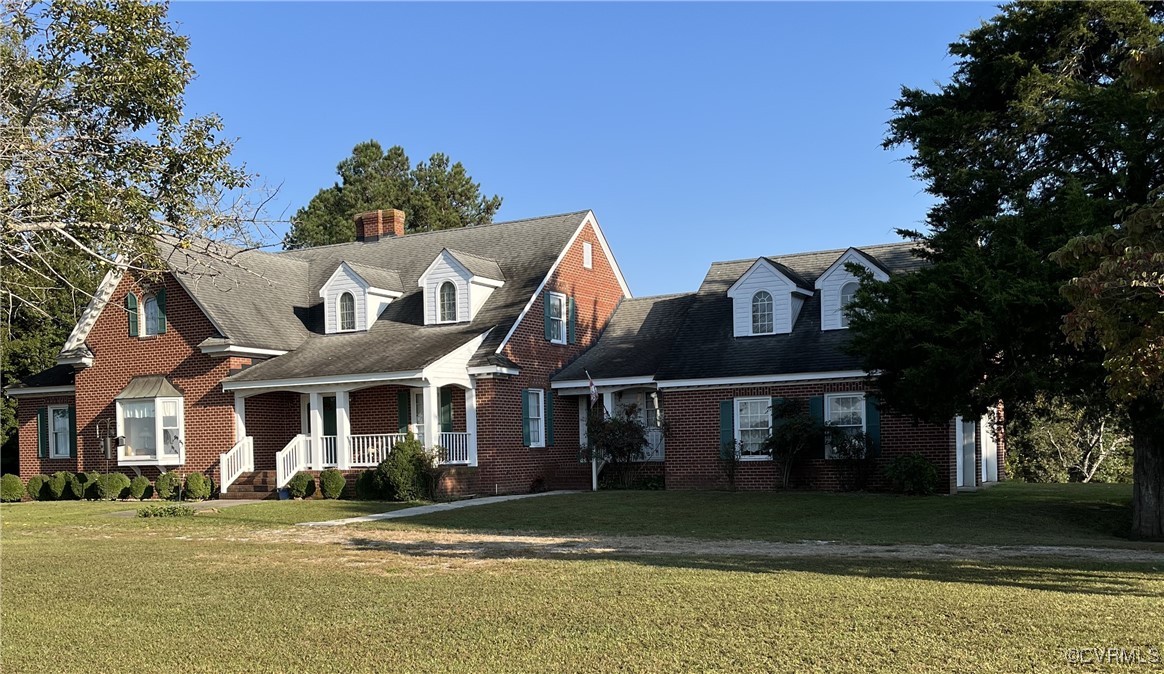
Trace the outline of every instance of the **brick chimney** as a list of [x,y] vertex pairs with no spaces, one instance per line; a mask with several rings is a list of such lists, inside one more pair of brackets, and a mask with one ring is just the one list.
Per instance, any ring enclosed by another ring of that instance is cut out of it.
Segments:
[[405,213],[398,209],[382,209],[356,215],[354,219],[356,228],[356,240],[360,242],[374,242],[383,237],[402,237],[405,233]]

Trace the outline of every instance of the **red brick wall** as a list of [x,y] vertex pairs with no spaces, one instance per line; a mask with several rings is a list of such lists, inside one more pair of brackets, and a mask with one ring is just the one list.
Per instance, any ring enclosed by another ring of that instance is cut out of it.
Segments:
[[253,438],[255,470],[275,470],[275,455],[285,447],[301,430],[301,412],[300,393],[277,391],[252,396],[245,399],[245,425],[247,435]]
[[[576,305],[576,345],[555,345],[545,340],[543,294],[538,296],[502,353],[520,367],[520,374],[514,377],[478,378],[476,392],[478,415],[478,470],[449,485],[451,493],[502,493],[527,492],[538,478],[549,488],[587,488],[590,480],[589,465],[578,463],[578,418],[576,398],[553,395],[554,444],[545,448],[529,448],[522,445],[521,390],[527,388],[542,388],[550,401],[550,376],[582,353],[596,340],[623,296],[620,285],[592,227],[587,225],[575,240],[544,288],[572,296]],[[583,241],[593,246],[593,268],[588,270],[582,267]]]
[[72,395],[19,398],[17,414],[18,424],[19,475],[24,479],[37,474],[51,474],[58,471],[77,472],[77,461],[73,459],[37,459],[38,447],[38,427],[37,410],[43,407],[75,404]]
[[[167,331],[162,335],[129,337],[123,298],[132,290],[141,296],[145,285],[128,275],[122,280],[92,328],[86,342],[94,354],[94,365],[76,373],[76,391],[78,451],[76,460],[43,461],[37,458],[37,438],[35,428],[35,409],[44,403],[29,398],[20,403],[20,468],[22,477],[58,470],[98,470],[104,472],[117,466],[107,466],[96,437],[97,421],[115,418],[114,398],[133,377],[143,375],[165,375],[173,385],[184,393],[186,463],[182,472],[217,470],[219,455],[234,444],[233,394],[224,393],[219,385],[232,369],[249,363],[249,359],[215,358],[202,354],[196,347],[201,341],[217,334],[210,322],[172,276],[167,274],[153,283],[155,288],[164,285],[167,299]],[[159,473],[155,467],[141,467],[142,472],[152,478]],[[123,467],[122,472],[133,474],[132,468]]]
[[[660,393],[660,402],[667,427],[665,457],[666,485],[668,489],[722,488],[728,485],[719,460],[720,444],[719,402],[737,397],[756,396],[803,399],[828,393],[872,390],[867,382],[850,380],[810,382],[774,385],[665,390]],[[953,491],[956,477],[953,449],[953,424],[924,424],[884,408],[881,415],[881,454],[877,461],[880,466],[898,455],[919,452],[935,464],[947,484],[947,491]],[[792,476],[793,487],[817,489],[839,489],[838,462],[824,459],[800,460]],[[742,489],[774,489],[782,487],[777,461],[751,461],[740,463],[736,475],[736,487]],[[875,479],[871,487],[879,486]]]

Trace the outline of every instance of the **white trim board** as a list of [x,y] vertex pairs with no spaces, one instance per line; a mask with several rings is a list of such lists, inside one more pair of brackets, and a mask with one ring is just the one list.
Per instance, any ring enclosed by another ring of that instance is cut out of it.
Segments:
[[256,348],[232,345],[210,345],[212,346],[198,347],[203,354],[221,356],[279,356],[288,353],[288,351],[271,349]]
[[222,387],[224,391],[236,391],[261,388],[325,385],[337,385],[383,381],[387,382],[406,379],[420,379],[422,371],[415,371],[380,373],[368,373],[314,377],[292,378],[273,380],[222,381]]
[[580,234],[588,225],[592,226],[626,299],[633,297],[628,286],[592,211],[587,212],[581,223],[570,238],[527,302],[509,330],[495,351],[496,354],[501,354],[503,350],[529,312],[535,302],[542,294],[549,280],[557,270],[567,253],[572,247]]
[[[652,375],[642,376],[604,379],[600,378],[592,380],[596,387],[607,386],[622,386],[645,385],[654,384],[655,380]],[[551,382],[551,389],[589,388],[590,380],[562,380],[564,381]]]
[[[59,353],[67,353],[83,347],[93,326],[119,284],[124,275],[124,270],[120,268],[113,268],[106,273],[79,320],[71,332],[64,345]],[[70,362],[63,362],[58,358],[58,364],[71,364],[72,359],[64,359]],[[120,261],[120,256],[114,261]]]
[[860,369],[850,371],[837,371],[746,376],[697,379],[669,380],[661,380],[656,383],[659,389],[669,388],[743,385],[771,383],[780,383],[837,379],[863,379],[871,374]]
[[49,395],[71,394],[75,395],[75,385],[61,385],[59,386],[29,387],[11,387],[4,389],[4,393],[10,397],[42,396]]

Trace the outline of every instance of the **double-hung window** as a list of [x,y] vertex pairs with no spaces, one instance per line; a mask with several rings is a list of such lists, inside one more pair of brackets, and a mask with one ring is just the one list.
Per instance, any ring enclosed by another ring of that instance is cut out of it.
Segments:
[[456,291],[456,285],[450,281],[446,281],[440,285],[439,294],[439,322],[444,323],[451,323],[457,321]]
[[850,324],[850,319],[847,308],[853,301],[860,284],[854,282],[847,282],[842,288],[840,294],[841,326],[847,328]]
[[[861,393],[827,394],[824,399],[824,411],[826,423],[848,434],[854,434],[865,431],[865,396]],[[837,458],[831,446],[825,455],[829,458]]]
[[524,393],[523,408],[523,422],[524,426],[523,433],[528,447],[545,447],[544,393],[543,389],[526,389]]
[[71,453],[71,423],[69,410],[67,406],[48,407],[48,418],[50,431],[49,438],[49,457],[54,458],[68,458]]
[[774,332],[774,321],[773,298],[769,292],[761,290],[753,294],[751,311],[752,321],[752,335],[770,334]]
[[565,295],[559,293],[551,292],[547,294],[549,304],[548,311],[549,331],[550,341],[555,344],[566,344],[567,339],[566,324],[566,309],[567,299]]
[[765,440],[771,435],[772,421],[771,397],[757,397],[755,398],[735,398],[735,435],[738,446],[739,455],[742,460],[757,460],[769,458],[763,447]]
[[349,292],[343,292],[338,299],[338,319],[340,331],[352,331],[356,330],[356,324],[355,301],[353,294]]

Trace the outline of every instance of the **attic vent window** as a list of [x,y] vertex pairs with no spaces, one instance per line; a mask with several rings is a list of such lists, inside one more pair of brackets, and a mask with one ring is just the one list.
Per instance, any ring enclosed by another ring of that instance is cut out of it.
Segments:
[[752,334],[769,334],[774,332],[773,296],[768,292],[761,290],[754,294],[752,298]]
[[456,286],[450,281],[446,281],[440,286],[439,297],[439,322],[456,322],[457,318],[456,295]]
[[356,329],[355,304],[354,296],[349,292],[345,292],[340,295],[339,302],[339,319],[341,331],[351,331]]
[[853,301],[859,286],[857,282],[849,282],[842,287],[840,295],[841,317],[841,326],[846,328],[849,327],[850,319],[847,308]]

